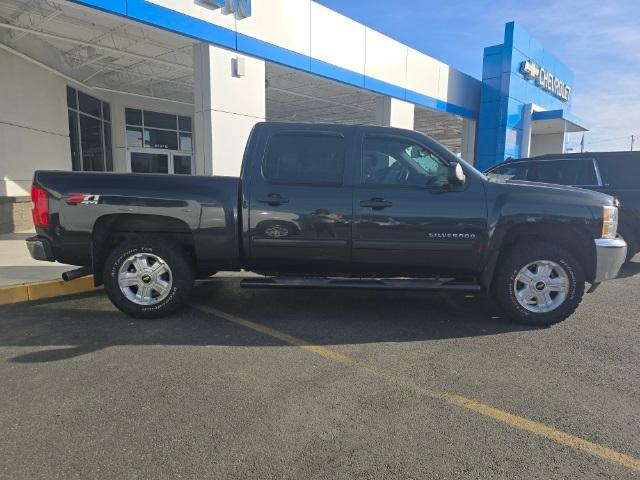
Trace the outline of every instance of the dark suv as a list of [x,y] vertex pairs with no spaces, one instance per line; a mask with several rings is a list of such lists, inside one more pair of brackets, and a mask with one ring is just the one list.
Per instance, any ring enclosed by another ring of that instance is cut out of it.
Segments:
[[605,193],[617,197],[621,203],[620,213],[619,234],[628,243],[628,261],[640,250],[640,152],[592,152],[586,153],[548,155],[516,160],[509,160],[493,167],[485,172],[490,177],[503,179],[531,181],[580,187]]

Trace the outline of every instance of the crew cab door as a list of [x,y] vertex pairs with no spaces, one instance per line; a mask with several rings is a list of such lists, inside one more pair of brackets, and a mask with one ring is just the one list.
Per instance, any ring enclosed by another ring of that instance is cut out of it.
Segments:
[[248,247],[247,263],[252,269],[276,272],[294,271],[315,272],[340,271],[349,268],[351,256],[350,250],[352,219],[352,186],[347,186],[345,180],[345,167],[350,148],[350,140],[345,130],[338,128],[324,131],[301,127],[293,130],[277,130],[271,134],[264,132],[258,142],[264,145],[263,152],[254,154],[251,167],[251,181],[244,191],[248,202]]
[[481,180],[474,175],[468,175],[465,185],[451,187],[448,182],[448,163],[455,157],[439,147],[429,148],[427,139],[420,135],[407,135],[365,132],[362,137],[362,154],[360,182],[354,189],[354,224],[353,257],[354,267],[361,271],[407,275],[413,273],[478,273],[481,264],[482,246],[486,243],[487,221],[486,200]]

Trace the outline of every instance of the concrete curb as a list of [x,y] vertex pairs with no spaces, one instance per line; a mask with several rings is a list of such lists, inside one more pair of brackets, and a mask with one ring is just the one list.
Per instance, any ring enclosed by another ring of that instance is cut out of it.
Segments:
[[16,285],[0,288],[0,305],[10,304],[69,295],[97,290],[102,287],[94,287],[94,280],[92,275],[67,282],[61,280],[57,280]]

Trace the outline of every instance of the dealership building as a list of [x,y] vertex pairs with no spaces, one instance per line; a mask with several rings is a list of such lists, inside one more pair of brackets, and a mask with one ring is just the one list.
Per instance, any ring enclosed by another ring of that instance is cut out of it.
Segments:
[[482,170],[504,159],[563,152],[567,133],[585,130],[571,114],[573,75],[570,69],[516,23],[506,24],[503,43],[485,48],[482,79],[475,78],[385,35],[310,0],[1,0],[0,9],[0,232],[22,228],[29,220],[28,194],[34,169],[213,175],[238,175],[245,143],[254,124],[261,121],[331,122],[395,126],[425,132]]

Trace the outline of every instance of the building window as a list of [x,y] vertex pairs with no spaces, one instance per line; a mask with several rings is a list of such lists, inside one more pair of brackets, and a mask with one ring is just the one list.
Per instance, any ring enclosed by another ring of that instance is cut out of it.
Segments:
[[70,146],[73,171],[113,171],[113,166],[110,105],[96,98],[70,87],[67,87],[67,96]]
[[125,108],[126,138],[129,160],[130,170],[135,173],[159,173],[192,174],[193,147],[192,118],[188,116],[183,116],[139,109]]

